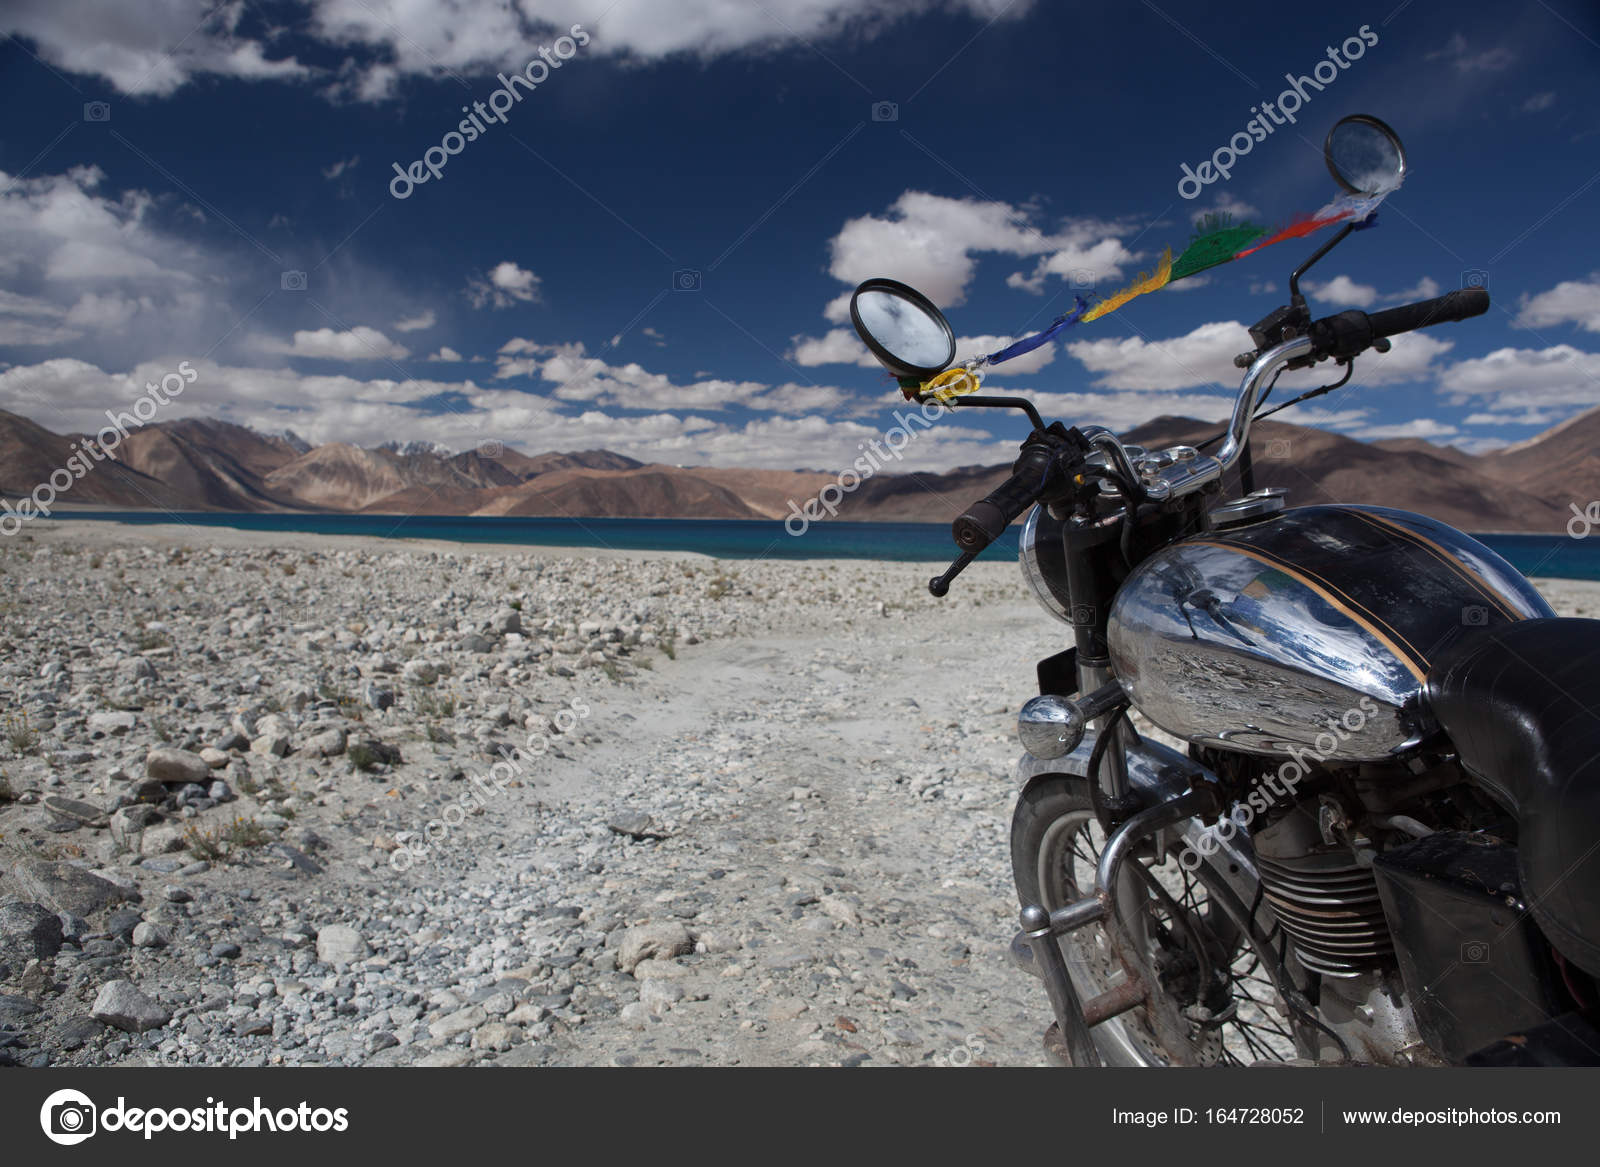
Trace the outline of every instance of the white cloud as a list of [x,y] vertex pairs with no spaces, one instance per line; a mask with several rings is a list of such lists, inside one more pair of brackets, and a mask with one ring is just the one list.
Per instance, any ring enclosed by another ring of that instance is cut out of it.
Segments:
[[1530,96],[1521,106],[1522,112],[1533,113],[1541,112],[1549,108],[1555,103],[1557,96],[1555,92],[1545,91]]
[[[1122,266],[1134,258],[1115,237],[1117,229],[1095,221],[1069,221],[1052,232],[1034,225],[1028,211],[1005,202],[955,198],[908,190],[881,217],[869,214],[847,221],[830,244],[830,273],[851,286],[873,276],[889,276],[914,286],[943,308],[962,304],[980,253],[1040,256],[1032,276],[1013,276],[1014,285],[1041,292],[1049,274],[1088,282],[1121,277]],[[848,296],[831,302],[825,315],[838,323],[847,318]]]
[[338,160],[329,166],[321,169],[324,179],[334,180],[351,170],[360,162],[359,154],[347,159]]
[[871,368],[878,367],[877,362],[852,328],[837,328],[828,331],[823,337],[793,337],[794,347],[788,358],[801,366],[810,367],[826,364],[849,364]]
[[769,0],[755,5],[721,0],[525,0],[433,0],[297,0],[283,24],[343,65],[335,72],[311,69],[273,44],[284,31],[241,0],[146,0],[132,7],[123,0],[10,0],[0,15],[0,30],[32,40],[42,58],[59,69],[101,77],[123,94],[165,95],[206,74],[249,80],[300,80],[323,75],[328,95],[376,101],[393,97],[404,78],[450,75],[491,76],[500,68],[521,69],[574,23],[583,23],[591,38],[584,55],[608,54],[639,62],[686,55],[707,59],[738,53],[805,47],[836,39],[864,39],[915,13],[954,9],[977,21],[1022,17],[1033,0]]
[[[1162,416],[1185,417],[1214,422],[1230,417],[1234,398],[1219,394],[1151,392],[1103,393],[1033,393],[1022,390],[1023,394],[1033,401],[1047,420],[1060,419],[1069,425],[1086,424],[1102,425],[1116,432],[1124,432]],[[1015,387],[1008,386],[1006,391],[1015,391]]]
[[7,290],[0,294],[0,344],[55,345],[77,340],[80,350],[115,346],[133,360],[166,347],[208,346],[236,322],[226,291],[239,265],[197,243],[192,228],[171,229],[163,212],[183,209],[182,205],[135,188],[114,196],[100,193],[105,175],[95,166],[81,166],[56,174],[14,180],[0,172],[0,278]]
[[1190,214],[1191,223],[1198,225],[1207,215],[1218,214],[1230,216],[1236,222],[1260,218],[1261,213],[1258,208],[1226,192],[1222,192],[1214,203],[1209,206],[1197,209]]
[[1472,51],[1463,35],[1457,31],[1441,49],[1425,54],[1424,60],[1446,60],[1460,73],[1500,72],[1509,67],[1517,57],[1508,47],[1500,46],[1477,52]]
[[392,326],[396,332],[406,333],[431,328],[436,324],[436,315],[432,309],[425,309],[415,315],[403,318],[394,322]]
[[291,344],[285,345],[280,341],[264,340],[258,345],[262,350],[303,357],[349,361],[402,359],[409,355],[409,351],[377,330],[366,326],[359,326],[342,332],[331,328],[295,331]]
[[519,302],[539,302],[541,278],[510,260],[498,263],[485,278],[474,276],[469,280],[467,295],[474,308],[489,306],[498,309],[510,307]]
[[267,42],[240,32],[245,5],[241,0],[218,4],[211,0],[146,0],[133,7],[120,0],[79,0],[68,6],[53,0],[10,0],[0,18],[0,31],[31,39],[43,59],[61,69],[106,79],[118,93],[164,97],[196,77],[209,74],[252,80],[295,80],[310,74],[292,55],[269,59]]
[[1528,409],[1518,413],[1479,412],[1468,415],[1462,423],[1466,425],[1487,425],[1501,427],[1509,425],[1530,426],[1548,426],[1563,418],[1564,414],[1559,411]]
[[1414,287],[1382,297],[1386,302],[1401,303],[1406,303],[1435,298],[1440,294],[1440,285],[1430,277],[1424,275]]
[[437,353],[425,358],[429,361],[452,363],[463,361],[461,354],[448,346],[442,346]]
[[1600,332],[1600,275],[1585,281],[1563,281],[1550,290],[1524,300],[1515,322],[1516,326],[1533,328],[1571,322],[1590,332]]
[[1066,344],[1067,351],[1097,377],[1093,384],[1105,388],[1150,391],[1173,390],[1238,380],[1231,361],[1234,355],[1252,346],[1246,328],[1236,321],[1204,323],[1181,337],[1153,342],[1140,337],[1076,341]]
[[1454,435],[1460,432],[1456,426],[1429,418],[1417,418],[1404,423],[1366,426],[1353,430],[1354,436],[1369,440],[1412,438],[1432,439]]
[[[1440,374],[1435,363],[1455,346],[1455,341],[1441,338],[1426,331],[1416,331],[1391,338],[1392,351],[1386,354],[1370,352],[1358,358],[1353,379],[1357,385],[1384,385],[1421,381]],[[1330,379],[1332,366],[1322,365],[1313,370],[1311,375],[1324,380]]]
[[559,401],[592,403],[631,410],[703,410],[717,412],[737,406],[776,413],[810,413],[849,404],[853,394],[838,387],[788,384],[773,387],[761,382],[702,377],[686,384],[675,383],[666,375],[649,371],[635,361],[616,366],[589,354],[582,343],[544,344],[517,337],[500,348],[495,379],[504,380],[519,376],[537,377],[556,386],[552,396]]
[[1303,286],[1317,301],[1345,308],[1353,307],[1366,309],[1381,303],[1407,303],[1434,298],[1440,294],[1440,285],[1430,277],[1424,276],[1413,287],[1393,293],[1380,294],[1375,286],[1356,283],[1348,276],[1342,274],[1325,283],[1304,281]]
[[1592,406],[1600,397],[1600,354],[1590,353],[1564,344],[1538,350],[1503,348],[1482,357],[1458,362],[1440,371],[1440,388],[1456,403],[1479,397],[1486,400],[1496,412],[1564,406]]
[[1324,283],[1305,281],[1302,286],[1318,301],[1341,307],[1367,308],[1379,299],[1376,287],[1356,283],[1346,275],[1341,274]]

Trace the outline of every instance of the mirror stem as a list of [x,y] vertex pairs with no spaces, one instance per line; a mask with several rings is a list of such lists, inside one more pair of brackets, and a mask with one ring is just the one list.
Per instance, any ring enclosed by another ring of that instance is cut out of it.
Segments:
[[1315,252],[1292,273],[1289,280],[1289,289],[1291,296],[1291,303],[1297,308],[1305,308],[1305,301],[1299,289],[1299,280],[1309,269],[1349,235],[1355,228],[1356,224],[1352,222],[1346,224],[1336,235]]

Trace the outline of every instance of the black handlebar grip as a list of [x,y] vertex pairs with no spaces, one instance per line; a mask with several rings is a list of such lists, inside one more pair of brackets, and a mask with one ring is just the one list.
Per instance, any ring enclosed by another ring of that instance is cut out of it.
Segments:
[[1039,499],[1048,465],[1025,455],[1019,462],[1019,469],[987,497],[971,506],[953,522],[952,532],[955,543],[964,551],[976,554],[988,546],[1003,533],[1007,526]]
[[1465,320],[1485,313],[1490,305],[1488,290],[1481,288],[1468,288],[1449,293],[1443,296],[1370,314],[1371,327],[1374,338],[1388,337],[1437,324]]

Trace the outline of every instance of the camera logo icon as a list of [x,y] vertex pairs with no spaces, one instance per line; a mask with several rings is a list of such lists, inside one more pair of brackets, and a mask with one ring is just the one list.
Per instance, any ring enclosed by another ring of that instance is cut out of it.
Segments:
[[671,286],[674,291],[684,292],[699,291],[702,286],[702,272],[692,269],[681,269],[673,273]]
[[871,109],[871,119],[875,122],[894,122],[898,120],[898,104],[886,101],[879,101],[872,104]]
[[1073,270],[1070,275],[1069,285],[1074,289],[1092,289],[1097,284],[1097,272],[1092,269],[1082,268]]
[[87,1096],[77,1090],[63,1089],[54,1092],[45,1099],[40,1111],[41,1126],[46,1136],[56,1144],[69,1146],[81,1143],[95,1134],[97,1129],[97,1107]]
[[1462,944],[1460,950],[1460,959],[1463,964],[1488,964],[1490,952],[1489,946],[1485,941],[1473,940]]
[[281,290],[291,292],[303,292],[307,290],[307,276],[304,271],[290,270],[281,273]]
[[1489,273],[1482,269],[1465,269],[1461,275],[1461,288],[1466,289],[1487,289],[1489,284]]
[[1071,621],[1073,626],[1093,626],[1096,622],[1096,609],[1093,605],[1085,604],[1074,604],[1071,610]]
[[1462,608],[1462,625],[1469,627],[1482,627],[1487,625],[1489,613],[1487,607],[1476,605],[1472,605]]
[[1269,460],[1289,460],[1292,456],[1292,444],[1290,440],[1281,438],[1269,441],[1266,445],[1264,452],[1264,457]]
[[85,102],[83,116],[85,122],[109,122],[111,115],[109,103],[102,101]]

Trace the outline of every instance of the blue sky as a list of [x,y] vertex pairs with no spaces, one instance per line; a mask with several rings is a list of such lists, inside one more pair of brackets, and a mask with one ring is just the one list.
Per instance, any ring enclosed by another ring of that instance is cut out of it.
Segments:
[[[0,406],[61,430],[93,430],[184,360],[200,375],[160,416],[207,415],[323,441],[435,440],[458,449],[496,440],[530,452],[603,446],[659,462],[838,469],[892,422],[899,395],[848,331],[841,295],[871,274],[907,278],[945,306],[969,356],[1048,323],[1080,291],[1112,292],[1189,238],[1194,216],[1221,207],[1272,224],[1322,205],[1335,191],[1319,155],[1326,128],[1348,112],[1377,113],[1406,139],[1412,171],[1372,231],[1353,237],[1314,273],[1314,309],[1376,308],[1486,279],[1495,303],[1487,317],[1400,340],[1391,355],[1363,358],[1349,390],[1282,416],[1365,438],[1420,436],[1477,450],[1525,438],[1600,401],[1600,10],[1577,0],[1500,4],[1399,1],[1287,13],[1281,4],[1071,6],[1035,0],[454,0],[229,0],[11,0],[0,17],[0,95],[9,110],[0,145]],[[1224,416],[1248,324],[1284,300],[1286,275],[1315,241],[1293,241],[1132,303],[991,376],[990,387],[1034,394],[1047,415],[1125,428],[1164,413]],[[1180,166],[1207,160],[1280,92],[1366,28],[1365,51],[1197,199],[1179,195]],[[904,465],[935,468],[1008,459],[1022,431],[1015,417],[962,414],[917,438]],[[458,123],[507,104],[496,74],[526,71],[515,101],[468,142]],[[408,188],[395,177],[440,144],[438,177]]]

